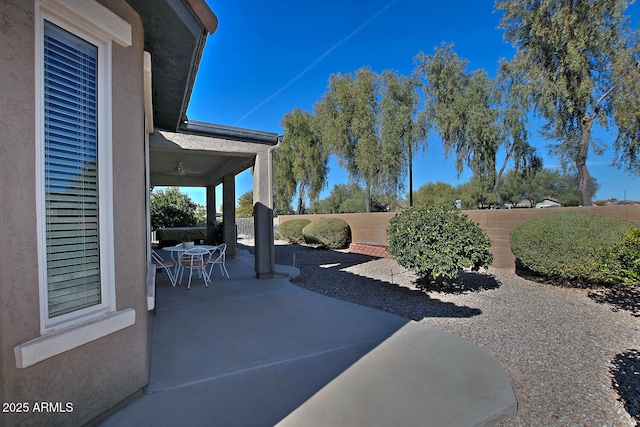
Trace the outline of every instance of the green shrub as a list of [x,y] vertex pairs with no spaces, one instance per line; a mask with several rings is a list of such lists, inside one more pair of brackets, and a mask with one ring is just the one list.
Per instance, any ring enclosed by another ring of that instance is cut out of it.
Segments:
[[640,228],[635,228],[623,234],[623,239],[603,252],[600,264],[605,280],[609,283],[616,284],[633,285],[640,286]]
[[599,261],[602,253],[619,241],[624,233],[632,228],[632,223],[619,219],[591,212],[579,211],[568,211],[543,215],[513,228],[510,234],[511,250],[520,264],[535,273],[553,281],[570,282],[574,285],[587,285],[606,281]]
[[278,233],[281,238],[289,241],[295,243],[304,243],[304,239],[302,233],[302,229],[312,221],[305,219],[293,219],[295,220],[284,221],[278,228]]
[[317,244],[329,249],[338,249],[345,248],[351,243],[351,230],[348,224],[344,220],[337,218],[321,218],[305,226],[302,231],[304,239],[307,244]]
[[387,231],[390,245],[389,252],[399,264],[424,278],[456,278],[462,268],[469,267],[476,271],[481,267],[487,268],[493,261],[493,256],[490,251],[491,243],[485,232],[465,214],[449,207],[439,207],[429,204],[407,209],[392,218]]

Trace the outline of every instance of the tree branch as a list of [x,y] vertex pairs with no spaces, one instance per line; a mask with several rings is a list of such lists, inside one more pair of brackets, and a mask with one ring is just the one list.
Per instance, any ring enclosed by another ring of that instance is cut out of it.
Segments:
[[594,120],[598,113],[600,108],[601,103],[611,94],[616,86],[614,83],[599,99],[598,99],[595,105],[594,110],[592,115],[586,115],[582,118],[582,122],[583,126],[587,124],[590,121]]

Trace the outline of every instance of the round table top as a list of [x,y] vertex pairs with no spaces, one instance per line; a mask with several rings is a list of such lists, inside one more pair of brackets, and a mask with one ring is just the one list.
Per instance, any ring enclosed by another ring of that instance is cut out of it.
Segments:
[[161,249],[167,251],[171,252],[173,251],[182,252],[195,248],[200,248],[205,249],[210,251],[217,248],[217,246],[209,245],[195,245],[189,248],[186,248],[181,245],[179,245],[175,246],[164,247]]

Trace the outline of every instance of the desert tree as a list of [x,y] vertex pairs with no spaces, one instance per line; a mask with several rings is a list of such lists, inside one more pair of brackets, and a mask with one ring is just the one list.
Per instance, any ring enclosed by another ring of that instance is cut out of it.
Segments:
[[[344,184],[338,184],[333,187],[330,193],[326,198],[322,199],[311,205],[310,212],[316,214],[353,213],[360,213],[365,212],[366,208],[365,203],[364,190],[355,182]],[[379,198],[380,197],[372,194],[371,201],[371,211],[375,212],[384,211],[386,207]]]
[[500,26],[505,31],[504,36],[517,50],[518,63],[528,74],[528,79],[535,90],[533,98],[536,114],[546,122],[540,132],[548,139],[556,142],[550,146],[552,154],[557,155],[564,164],[573,164],[578,172],[581,205],[591,206],[593,191],[587,161],[590,149],[599,152],[602,147],[595,145],[592,136],[594,124],[617,128],[617,136],[613,142],[616,153],[615,164],[637,174],[640,170],[640,85],[638,70],[638,34],[631,29],[625,11],[630,2],[626,0],[574,1],[558,0],[532,1],[510,0],[495,0],[496,9],[503,13]]
[[338,159],[340,165],[345,168],[353,182],[364,182],[365,192],[365,210],[370,213],[371,197],[371,189],[380,186],[394,185],[394,175],[399,177],[400,165],[394,162],[390,165],[385,165],[384,157],[400,158],[399,145],[394,154],[384,151],[376,131],[377,125],[379,83],[378,76],[368,68],[363,68],[352,74],[335,74],[330,76],[328,90],[314,108],[322,126],[323,139]]
[[237,203],[236,212],[236,218],[249,218],[253,217],[253,190],[249,190],[241,195],[238,199]]
[[414,197],[416,206],[420,205],[431,204],[437,206],[449,207],[450,208],[455,206],[458,195],[455,187],[448,183],[437,181],[439,182],[430,182],[420,187],[415,193]]
[[[520,201],[527,201],[530,207],[534,207],[539,202],[546,198],[550,198],[555,199],[565,206],[577,206],[581,203],[578,183],[580,178],[576,172],[570,173],[566,173],[559,170],[554,170],[546,168],[542,169],[531,174],[523,174],[515,170],[511,170],[505,173],[503,187],[510,196],[511,201],[513,205],[517,205]],[[591,176],[591,181],[590,185],[594,192],[598,190],[599,184],[595,178]]]
[[304,203],[307,198],[311,201],[316,200],[326,184],[328,169],[328,159],[329,153],[326,146],[322,142],[315,123],[315,117],[310,113],[296,108],[285,115],[281,123],[284,128],[284,136],[281,146],[274,152],[274,179],[276,187],[275,193],[276,197],[290,202],[296,193],[298,198],[296,213],[301,214],[304,209]]
[[338,73],[330,76],[328,89],[314,108],[322,128],[323,139],[336,156],[341,166],[345,168],[353,182],[363,183],[366,213],[371,211],[371,199],[373,194],[395,194],[404,187],[402,177],[407,164],[407,147],[415,145],[421,134],[416,128],[417,124],[411,123],[416,107],[416,100],[410,83],[389,70],[380,75],[365,67],[346,75]]
[[[514,162],[517,168],[541,167],[541,160],[528,141],[527,116],[530,99],[527,82],[524,77],[512,63],[502,60],[497,78],[491,79],[483,69],[467,72],[468,62],[455,53],[451,44],[444,43],[441,47],[435,48],[434,55],[418,54],[416,58],[417,65],[415,74],[423,79],[425,109],[428,119],[440,137],[447,156],[455,152],[455,166],[460,176],[465,167],[469,167],[475,176],[491,181],[498,205],[504,208],[504,201],[499,189],[501,177],[510,161]],[[502,162],[498,163],[497,155],[501,148],[506,152]]]
[[416,152],[427,148],[427,125],[426,116],[423,111],[418,111],[422,100],[417,90],[419,83],[414,77],[403,76],[391,71],[382,72],[383,91],[380,103],[380,113],[382,117],[381,134],[382,139],[392,141],[397,140],[400,144],[403,155],[403,166],[408,175],[409,191],[409,205],[413,207],[413,160]]

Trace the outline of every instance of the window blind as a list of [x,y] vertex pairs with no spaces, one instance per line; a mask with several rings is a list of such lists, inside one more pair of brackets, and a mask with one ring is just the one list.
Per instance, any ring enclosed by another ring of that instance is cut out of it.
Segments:
[[44,37],[44,158],[46,235],[48,308],[48,317],[52,318],[101,303],[99,237],[97,106],[97,47],[59,27],[45,20]]

